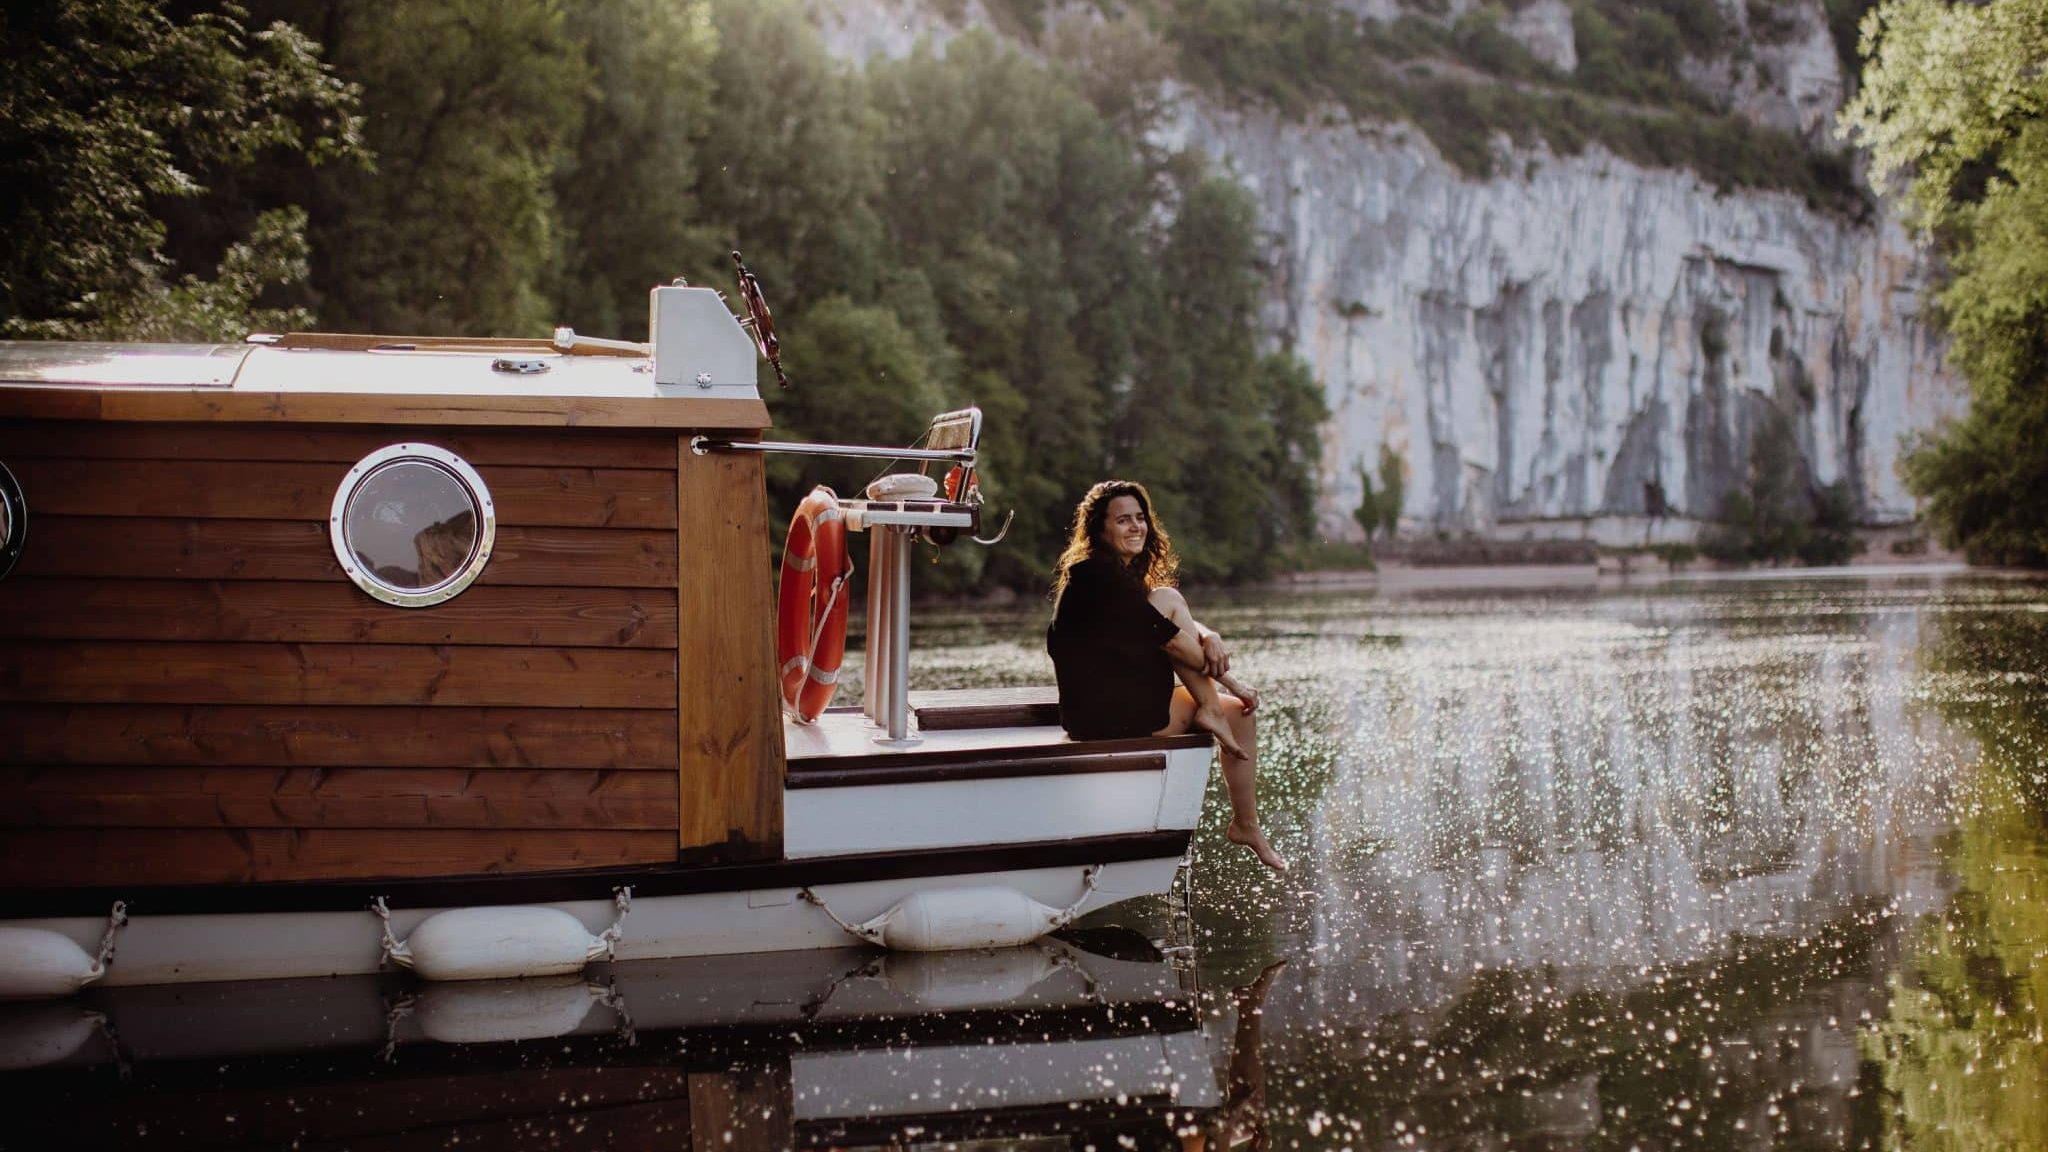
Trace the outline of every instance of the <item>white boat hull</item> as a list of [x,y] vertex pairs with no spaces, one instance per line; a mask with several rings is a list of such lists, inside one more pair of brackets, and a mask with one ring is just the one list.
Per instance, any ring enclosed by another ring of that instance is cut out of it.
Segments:
[[[620,961],[841,947],[854,942],[833,916],[856,925],[921,892],[985,886],[1005,887],[1041,904],[1081,915],[1132,898],[1167,893],[1198,818],[1212,754],[1208,748],[1179,748],[1153,759],[1153,768],[1005,778],[792,789],[789,795],[788,858],[772,884],[670,894],[636,893],[614,953]],[[367,974],[383,968],[383,926],[366,898],[359,909],[151,915],[147,899],[137,899],[102,984],[118,986]],[[892,853],[1009,848],[1011,861],[1034,858],[1023,846],[1059,847],[1066,863],[841,880],[848,860],[887,860]],[[618,917],[609,892],[598,887],[590,900],[501,900],[559,910],[598,935]],[[103,916],[7,920],[3,926],[49,930],[94,950],[107,926]],[[431,916],[466,905],[445,904],[391,909],[391,932],[401,940]],[[1133,859],[1129,847],[1089,860],[1086,840],[1155,839],[1157,856]],[[631,872],[606,881],[633,885]],[[824,908],[801,897],[808,887]],[[1089,891],[1089,868],[1099,868]]]

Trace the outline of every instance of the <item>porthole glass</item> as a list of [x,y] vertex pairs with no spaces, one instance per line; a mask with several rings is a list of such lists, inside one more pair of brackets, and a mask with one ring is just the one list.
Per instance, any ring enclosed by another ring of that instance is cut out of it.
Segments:
[[475,470],[454,454],[428,444],[395,444],[370,454],[352,468],[336,492],[330,519],[330,535],[337,558],[352,582],[377,599],[403,607],[425,607],[445,601],[465,589],[488,563],[495,535],[495,515],[489,492]]
[[25,544],[27,521],[26,505],[18,482],[4,464],[0,464],[0,579],[10,572],[21,553]]

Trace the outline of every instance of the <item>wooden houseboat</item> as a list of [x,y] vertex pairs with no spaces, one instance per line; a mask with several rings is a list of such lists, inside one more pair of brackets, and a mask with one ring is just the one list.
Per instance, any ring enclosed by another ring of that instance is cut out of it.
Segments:
[[981,530],[974,462],[980,414],[946,413],[919,450],[804,446],[957,468],[951,493],[906,482],[909,498],[843,501],[835,513],[868,539],[867,707],[799,723],[783,713],[769,521],[762,454],[770,421],[755,381],[768,316],[735,317],[716,290],[675,285],[652,291],[649,346],[590,340],[562,330],[552,342],[296,335],[227,346],[0,343],[0,995],[59,996],[97,979],[111,985],[365,974],[398,961],[445,980],[565,972],[605,954],[623,960],[844,946],[850,935],[900,948],[1013,944],[1108,903],[1168,891],[1191,842],[1213,753],[1207,736],[1087,743],[1067,740],[1045,692],[1019,699],[908,692],[911,547]]

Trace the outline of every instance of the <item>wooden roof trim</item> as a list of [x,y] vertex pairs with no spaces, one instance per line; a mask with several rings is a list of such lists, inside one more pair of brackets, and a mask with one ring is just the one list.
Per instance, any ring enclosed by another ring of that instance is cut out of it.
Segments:
[[550,395],[450,395],[251,392],[210,389],[123,388],[39,385],[0,387],[0,418],[27,419],[250,423],[397,424],[546,427],[600,427],[760,431],[771,425],[766,405],[759,398],[585,397]]
[[451,352],[519,352],[568,356],[596,356],[647,360],[648,352],[580,344],[565,349],[546,339],[463,337],[432,337],[313,332],[288,334],[262,342],[261,346],[285,350],[311,349],[337,351],[413,350]]

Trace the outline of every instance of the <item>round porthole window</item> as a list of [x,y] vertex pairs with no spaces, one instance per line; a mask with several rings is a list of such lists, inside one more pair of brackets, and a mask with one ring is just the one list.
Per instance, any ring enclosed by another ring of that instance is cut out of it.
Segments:
[[337,490],[331,510],[330,535],[337,558],[351,581],[375,598],[402,607],[429,607],[457,595],[473,582],[489,560],[495,536],[495,515],[490,493],[475,470],[454,454],[430,444],[395,444],[371,453],[353,467]]
[[18,483],[13,475],[4,465],[0,463],[0,578],[4,578],[12,569],[21,554],[25,543],[27,523],[26,504]]

